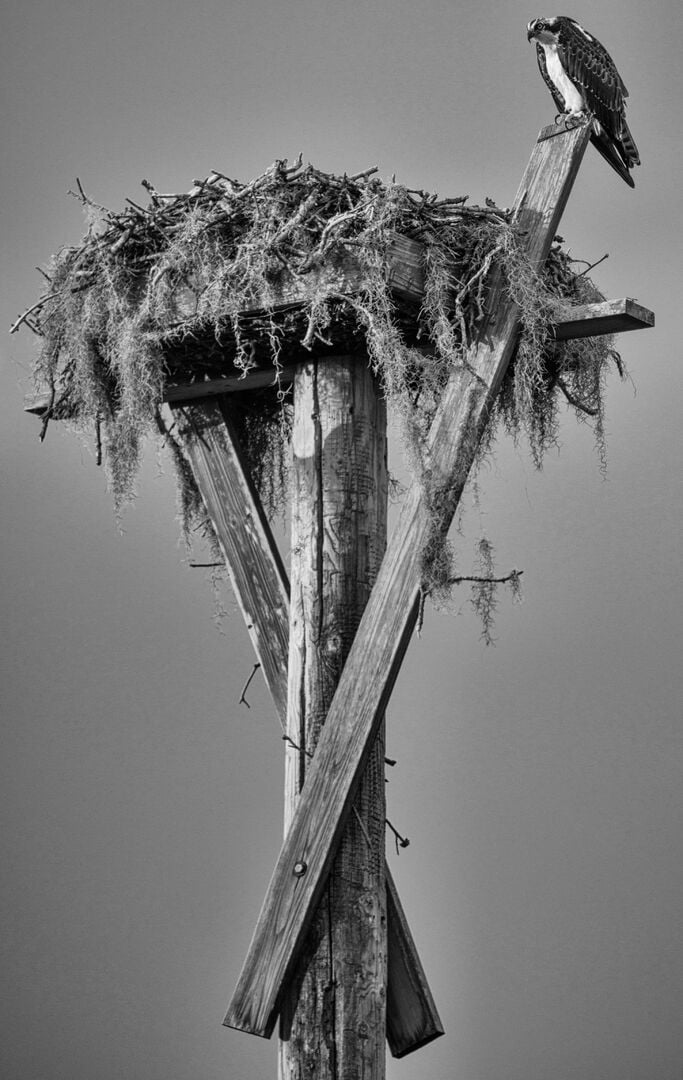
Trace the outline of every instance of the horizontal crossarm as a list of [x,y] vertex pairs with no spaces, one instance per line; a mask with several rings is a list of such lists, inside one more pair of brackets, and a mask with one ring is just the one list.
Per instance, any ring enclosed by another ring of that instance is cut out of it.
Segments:
[[[560,319],[553,325],[552,330],[557,341],[590,336],[609,335],[653,327],[655,323],[655,313],[632,298],[619,298],[575,307],[571,316]],[[293,382],[296,364],[283,365],[278,371],[276,381],[272,364],[267,366],[253,368],[246,374],[239,372],[219,378],[169,385],[163,393],[163,400],[168,403],[179,404],[203,398],[269,387],[285,388]],[[49,405],[49,395],[40,394],[27,400],[23,411],[43,416]],[[415,348],[427,357],[433,354],[433,350],[426,348]]]
[[[242,611],[277,712],[284,729],[287,715],[287,674],[289,627],[289,584],[277,547],[244,463],[226,398],[199,400],[189,409],[180,405],[171,406],[186,454],[223,550],[237,600]],[[386,867],[388,939],[387,1039],[392,1056],[401,1058],[443,1034],[443,1028],[404,912],[388,866]]]
[[579,306],[573,310],[571,316],[557,322],[553,328],[555,339],[561,340],[620,333],[654,326],[655,318],[654,313],[630,297]]
[[[571,316],[557,321],[552,328],[556,340],[613,334],[653,327],[655,323],[655,313],[632,298],[620,298],[576,307]],[[169,385],[164,392],[163,401],[176,404],[204,398],[275,386],[273,367],[269,366],[253,369],[245,375],[241,372],[224,377],[189,383]],[[48,407],[50,398],[46,395],[39,395],[26,403],[24,411],[43,416]],[[277,386],[284,387],[291,385],[294,376],[295,365],[285,365],[278,371]],[[422,349],[426,357],[430,355],[430,349]]]
[[[448,529],[516,342],[519,322],[517,308],[502,295],[490,305],[496,319],[488,321],[467,356],[467,363],[452,372],[430,432],[430,491],[415,483],[409,490],[340,680],[296,812],[273,873],[243,970],[223,1023],[268,1038],[275,1024],[282,987],[290,974],[319,899],[382,713],[385,710],[417,617],[422,571],[422,553],[436,526],[441,533]],[[535,266],[543,265],[588,141],[589,127],[584,125],[552,138],[542,137],[534,148],[515,201],[514,218],[526,237],[528,255]]]
[[[559,340],[620,333],[654,326],[655,317],[652,311],[631,298],[619,298],[575,307],[570,316],[558,320],[552,328],[555,338]],[[192,382],[168,385],[163,394],[163,401],[174,404],[184,403],[204,398],[270,387],[285,388],[293,382],[296,364],[286,364],[279,368],[276,379],[272,364],[261,367],[256,367],[246,372],[236,371],[223,377]],[[39,394],[28,399],[24,407],[25,411],[42,417],[49,407],[50,399],[48,394]],[[433,349],[416,349],[427,357],[433,354]],[[422,248],[416,241],[405,241],[409,245]]]

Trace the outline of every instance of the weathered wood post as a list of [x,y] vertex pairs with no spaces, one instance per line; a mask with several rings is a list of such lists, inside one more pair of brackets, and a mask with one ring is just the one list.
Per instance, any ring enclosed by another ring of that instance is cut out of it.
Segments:
[[[317,742],[386,546],[387,481],[385,404],[364,354],[300,364],[294,382],[290,629],[285,810],[285,832],[294,813]],[[280,1079],[291,1080],[315,1076],[317,1080],[336,1080],[344,1075],[380,1080],[385,1076],[387,941],[385,858],[384,730],[381,725],[328,881],[294,975],[285,992],[280,1019]]]

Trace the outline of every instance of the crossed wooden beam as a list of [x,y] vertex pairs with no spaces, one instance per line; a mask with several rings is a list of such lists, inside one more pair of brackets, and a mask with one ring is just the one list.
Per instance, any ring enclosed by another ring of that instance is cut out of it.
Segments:
[[[224,554],[231,581],[267,685],[284,728],[287,717],[287,675],[289,648],[289,585],[280,554],[245,464],[231,415],[230,400],[223,396],[201,402],[201,427],[196,426],[196,403],[190,411],[182,404],[171,405],[174,421]],[[401,1057],[443,1034],[443,1028],[388,865],[386,869],[387,901],[388,957],[387,1041],[394,1057]]]
[[[226,1025],[268,1038],[275,1027],[282,992],[291,975],[323,889],[359,783],[417,618],[421,570],[420,556],[435,512],[416,483],[409,490],[338,685],[292,821],[276,864],[246,959],[224,1021]],[[168,397],[198,483],[225,554],[232,583],[280,718],[286,715],[289,599],[286,573],[241,456],[231,420],[228,393],[248,386],[215,379],[212,383],[169,391]],[[433,487],[441,494],[440,525],[445,534],[450,524],[520,330],[517,309],[497,285],[484,324],[463,365],[452,372],[428,438]],[[590,135],[588,126],[569,130],[552,126],[541,131],[516,196],[513,221],[526,237],[527,254],[536,268],[545,261]],[[393,1056],[403,1056],[444,1032],[391,876],[387,870],[389,935],[387,1037]],[[586,306],[554,329],[559,339],[654,325],[653,314],[631,299]],[[195,398],[202,409],[202,432],[195,438],[183,403]],[[272,376],[256,371],[250,385],[265,385]]]
[[[434,519],[434,506],[416,483],[407,495],[335,693],[313,760],[307,766],[306,781],[273,873],[241,975],[223,1023],[266,1038],[274,1029],[284,988],[290,978],[322,892],[361,777],[416,622],[421,584],[421,553]],[[289,619],[289,588],[286,572],[242,455],[231,418],[230,393],[272,383],[272,371],[256,370],[244,378],[233,377],[167,388],[166,399],[224,553],[232,584],[279,717],[286,720]],[[427,439],[433,490],[440,492],[439,527],[447,532],[519,334],[518,312],[499,284],[493,287],[484,324],[463,365],[453,370]],[[551,126],[540,133],[520,185],[513,208],[514,221],[526,238],[527,254],[536,268],[545,261],[589,138],[589,125],[570,130]],[[395,885],[387,868],[388,957],[387,1038],[393,1056],[402,1056],[444,1033]],[[576,309],[571,319],[554,327],[558,339],[653,326],[654,314],[629,298]],[[391,282],[399,294],[419,296],[421,281],[419,245],[401,238],[399,245],[405,275]],[[45,413],[45,400],[27,405],[27,412]],[[280,383],[293,380],[294,367],[280,372]]]

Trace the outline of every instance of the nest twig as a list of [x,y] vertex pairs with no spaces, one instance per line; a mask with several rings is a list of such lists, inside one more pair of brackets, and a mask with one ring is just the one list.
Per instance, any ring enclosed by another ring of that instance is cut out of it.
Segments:
[[[484,316],[493,272],[502,271],[509,292],[519,308],[522,327],[520,345],[493,416],[515,434],[527,431],[536,460],[557,435],[558,402],[567,402],[582,418],[591,417],[601,439],[604,370],[614,353],[609,342],[553,343],[548,329],[560,311],[601,298],[584,270],[579,273],[557,239],[541,276],[530,268],[508,212],[490,202],[470,206],[467,197],[446,198],[379,179],[374,167],[351,176],[326,173],[299,159],[291,165],[283,159],[246,184],[215,170],[182,193],[161,193],[146,179],[147,205],[128,199],[119,212],[95,204],[78,180],[76,194],[90,222],[82,243],[59,251],[47,271],[48,290],[13,323],[12,332],[26,325],[42,338],[36,373],[37,383],[50,387],[51,404],[45,419],[62,418],[96,434],[98,459],[104,456],[118,504],[131,494],[144,435],[156,426],[158,409],[168,380],[184,381],[224,374],[227,366],[247,369],[266,355],[278,371],[283,348],[316,349],[362,340],[394,410],[401,416],[410,459],[426,484],[423,443],[449,371],[462,362]],[[246,408],[243,435],[255,448],[262,491],[270,484],[269,505],[275,508],[284,489],[287,425],[278,401],[272,409],[261,394]],[[420,310],[401,308],[387,286],[386,255],[397,234],[420,241],[424,247],[425,291]],[[351,254],[360,271],[360,283],[348,288],[337,278],[311,273]],[[281,310],[275,303],[283,282],[295,283],[300,299]],[[186,513],[199,513],[200,501],[184,492]],[[188,469],[182,470],[182,485],[188,486]]]

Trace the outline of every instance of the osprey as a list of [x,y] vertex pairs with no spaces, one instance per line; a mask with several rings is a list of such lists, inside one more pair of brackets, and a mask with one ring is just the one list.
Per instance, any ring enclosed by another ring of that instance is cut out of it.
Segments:
[[597,149],[629,186],[635,187],[629,170],[640,163],[639,154],[625,119],[625,102],[628,92],[611,58],[601,43],[574,20],[563,16],[531,19],[527,28],[527,39],[535,41],[539,68],[560,113],[565,115],[565,121],[590,119],[592,127],[590,138]]

